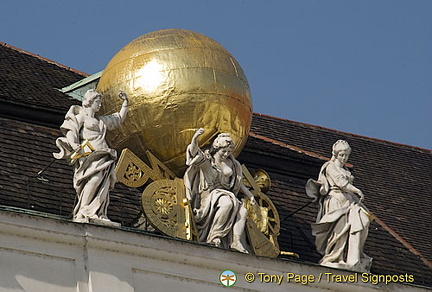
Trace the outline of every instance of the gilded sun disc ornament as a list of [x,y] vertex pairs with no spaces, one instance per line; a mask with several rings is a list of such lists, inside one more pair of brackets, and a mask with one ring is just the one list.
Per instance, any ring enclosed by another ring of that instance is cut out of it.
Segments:
[[185,194],[183,179],[160,179],[148,185],[143,192],[142,197],[142,206],[147,219],[154,228],[163,234],[171,236],[191,240],[195,232],[193,231],[194,226],[190,219],[191,213]]
[[208,145],[218,133],[229,132],[235,143],[234,156],[238,155],[246,142],[250,128],[252,116],[252,106],[249,86],[245,75],[239,64],[229,52],[214,40],[195,32],[177,29],[169,29],[150,33],[137,38],[123,48],[114,56],[105,69],[100,79],[97,90],[104,95],[104,102],[101,110],[103,114],[112,113],[119,105],[117,94],[120,89],[128,94],[130,103],[128,115],[121,128],[110,132],[107,138],[111,146],[119,150],[129,147],[138,157],[145,158],[146,149],[150,151],[180,177],[185,168],[185,150],[197,128],[205,127],[205,134],[198,140],[201,146]]

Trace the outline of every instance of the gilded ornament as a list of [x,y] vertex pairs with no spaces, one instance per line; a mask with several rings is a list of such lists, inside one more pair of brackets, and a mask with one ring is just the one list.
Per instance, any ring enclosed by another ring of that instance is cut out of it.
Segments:
[[137,38],[124,47],[114,56],[106,67],[101,77],[97,88],[104,96],[102,107],[102,114],[113,113],[118,106],[116,94],[120,89],[128,94],[130,103],[128,116],[121,129],[109,132],[107,139],[111,146],[119,150],[128,148],[143,160],[148,149],[179,177],[185,169],[185,149],[197,129],[204,126],[206,132],[199,140],[200,146],[208,145],[218,133],[229,132],[235,143],[234,156],[238,155],[246,142],[250,128],[252,116],[252,108],[250,91],[247,79],[240,65],[230,53],[217,42],[196,32],[178,29],[168,29],[150,33]]

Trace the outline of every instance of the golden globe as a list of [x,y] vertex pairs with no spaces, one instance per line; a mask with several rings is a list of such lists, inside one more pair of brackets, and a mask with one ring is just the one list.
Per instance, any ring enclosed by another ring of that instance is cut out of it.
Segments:
[[110,146],[120,151],[127,147],[142,159],[146,159],[145,151],[149,150],[160,160],[179,176],[183,174],[185,167],[185,150],[196,130],[202,126],[205,130],[199,141],[200,146],[209,145],[217,133],[229,132],[236,144],[234,155],[238,155],[246,142],[250,128],[252,116],[252,107],[250,90],[247,79],[240,65],[230,53],[217,42],[201,34],[192,31],[177,29],[168,29],[149,33],[135,39],[119,51],[110,61],[103,72],[97,87],[104,97],[100,115],[113,113],[120,107],[121,101],[118,97],[118,92],[123,89],[129,97],[129,112],[120,129],[110,131],[107,137]]

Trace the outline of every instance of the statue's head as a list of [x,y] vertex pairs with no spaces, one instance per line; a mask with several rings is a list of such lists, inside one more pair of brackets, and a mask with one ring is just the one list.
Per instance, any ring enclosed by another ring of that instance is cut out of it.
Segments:
[[84,95],[83,102],[82,100],[82,105],[85,107],[91,107],[96,99],[101,99],[102,97],[102,95],[94,89],[89,89]]
[[342,163],[346,163],[351,153],[351,148],[347,141],[343,140],[338,140],[333,144],[332,151],[332,159],[333,161],[337,159]]
[[221,133],[214,140],[210,149],[210,153],[213,154],[217,152],[222,149],[226,150],[224,151],[229,151],[229,155],[233,151],[235,144],[229,133]]

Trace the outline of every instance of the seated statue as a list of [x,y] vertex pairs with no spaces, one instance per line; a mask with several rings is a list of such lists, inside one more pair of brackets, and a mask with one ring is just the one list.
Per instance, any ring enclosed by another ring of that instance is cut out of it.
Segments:
[[231,248],[244,253],[248,253],[244,237],[244,233],[247,211],[243,204],[243,200],[239,196],[239,190],[250,198],[251,204],[255,204],[254,196],[251,193],[242,183],[242,169],[240,163],[233,157],[232,152],[234,148],[234,143],[229,134],[224,133],[217,136],[209,150],[202,151],[199,147],[197,141],[198,136],[204,133],[203,128],[197,130],[187,148],[186,159],[186,163],[188,167],[184,176],[184,180],[186,188],[186,196],[190,200],[194,214],[194,218],[198,232],[199,241],[208,243],[225,248]]
[[53,154],[56,159],[66,159],[73,167],[74,171],[73,184],[76,191],[78,200],[73,212],[73,221],[78,222],[87,223],[91,220],[95,221],[100,220],[110,222],[107,216],[107,208],[109,204],[109,191],[113,188],[116,181],[115,170],[115,161],[117,157],[117,153],[114,149],[110,149],[105,139],[107,130],[117,129],[126,116],[128,104],[128,100],[127,96],[124,92],[120,92],[119,97],[124,101],[120,111],[111,115],[98,117],[94,115],[100,110],[102,95],[94,90],[88,90],[85,94],[82,102],[82,106],[72,105],[66,115],[65,120],[60,128],[64,136],[57,139],[56,144],[61,152]]
[[370,214],[362,201],[364,198],[362,191],[353,185],[353,177],[348,169],[344,167],[352,150],[346,141],[340,140],[333,144],[332,158],[322,166],[319,175],[318,182],[311,179],[306,183],[306,192],[308,196],[319,200],[320,207],[315,224],[312,224],[312,232],[316,239],[316,248],[323,256],[319,263],[322,265],[337,268],[341,268],[361,272],[369,271],[372,259],[362,252],[368,234],[368,230],[370,222]]

